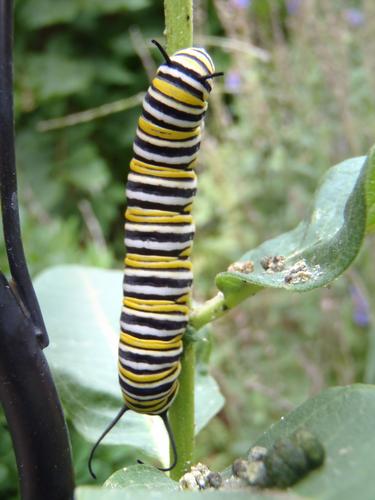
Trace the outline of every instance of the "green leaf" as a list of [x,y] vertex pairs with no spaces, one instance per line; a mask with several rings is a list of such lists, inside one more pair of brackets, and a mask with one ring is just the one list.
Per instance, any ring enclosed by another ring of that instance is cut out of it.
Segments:
[[373,417],[375,413],[375,386],[357,384],[352,386],[332,388],[307,401],[273,426],[258,440],[256,444],[269,447],[278,439],[287,436],[302,426],[315,433],[326,449],[326,459],[324,465],[291,488],[294,493],[310,498],[350,500],[357,498],[364,500],[373,498],[375,489],[375,478],[372,465],[375,461],[375,435],[373,431]]
[[51,0],[23,0],[18,10],[18,16],[27,27],[34,29],[71,21],[77,14],[79,10],[79,3],[75,0],[69,0],[59,1],[51,3]]
[[100,157],[96,147],[92,144],[86,143],[73,151],[69,157],[59,163],[59,167],[62,173],[62,178],[85,192],[92,194],[100,193],[110,183],[110,173],[105,161]]
[[367,220],[366,231],[369,233],[375,231],[375,146],[371,149],[368,160],[369,164],[367,176],[366,181],[366,193],[367,215]]
[[[373,150],[367,160],[363,157],[349,159],[329,169],[321,185],[316,194],[314,203],[310,216],[293,230],[266,242],[242,256],[239,262],[252,262],[254,266],[253,272],[223,272],[216,277],[217,287],[223,292],[226,306],[231,307],[265,287],[282,288],[295,291],[305,291],[326,285],[343,273],[356,256],[361,246],[366,228],[366,201],[369,208],[370,218],[367,222],[372,228],[374,213],[374,195],[375,163]],[[266,271],[261,264],[262,259],[271,256],[281,256],[286,259],[282,270],[275,272]]]
[[97,16],[101,14],[107,14],[120,11],[138,11],[147,7],[150,5],[150,0],[107,0],[104,2],[101,0],[68,0],[52,2],[49,0],[23,0],[19,8],[19,17],[26,26],[33,29],[41,28],[61,23],[66,23],[74,20],[79,15],[83,15],[87,13],[93,13]]
[[141,489],[146,490],[162,492],[175,491],[179,491],[178,483],[172,480],[164,473],[158,470],[157,468],[143,465],[135,465],[116,472],[104,483],[104,487],[109,488],[125,488],[129,491],[136,491]]
[[23,92],[36,96],[36,100],[43,101],[56,97],[62,97],[81,92],[87,89],[90,85],[92,81],[94,73],[94,69],[87,61],[76,59],[72,60],[61,54],[51,51],[47,53],[29,56],[24,71],[25,75],[21,77],[21,83]]
[[[122,293],[123,272],[76,266],[62,266],[49,269],[41,274],[35,282],[36,289],[49,333],[51,342],[46,354],[52,369],[67,414],[71,419],[76,429],[90,442],[94,442],[123,405],[117,374],[117,350]],[[107,437],[104,443],[124,445],[142,450],[146,455],[159,459],[164,464],[169,462],[169,443],[161,419],[129,412],[124,417]],[[202,373],[196,373],[196,429],[197,433],[223,406],[223,399],[215,382],[210,376]]]
[[122,489],[115,489],[111,490],[106,488],[84,486],[76,489],[75,494],[76,500],[143,500],[147,497],[147,500],[196,500],[201,499],[203,494],[212,500],[302,500],[303,497],[290,493],[278,492],[254,493],[247,491],[211,491],[207,492],[173,491],[153,491],[147,490],[129,491]]

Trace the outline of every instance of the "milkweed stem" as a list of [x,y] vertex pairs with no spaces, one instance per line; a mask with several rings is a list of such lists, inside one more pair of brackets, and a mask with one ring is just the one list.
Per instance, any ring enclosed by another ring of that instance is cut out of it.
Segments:
[[[178,455],[178,461],[176,466],[170,473],[172,479],[177,480],[191,467],[194,453],[194,394],[195,372],[195,352],[194,343],[186,337],[184,344],[184,353],[181,360],[182,368],[179,380],[180,387],[176,398],[169,412],[169,417],[175,438]],[[167,42],[167,52],[171,54],[180,49],[193,46],[193,5],[192,0],[164,0],[166,34]]]

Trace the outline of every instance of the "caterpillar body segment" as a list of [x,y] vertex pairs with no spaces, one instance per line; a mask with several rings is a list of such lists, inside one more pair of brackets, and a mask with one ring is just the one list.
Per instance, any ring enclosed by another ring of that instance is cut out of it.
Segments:
[[[201,141],[201,132],[209,94],[212,89],[212,78],[216,75],[212,60],[205,50],[200,48],[186,48],[168,57],[165,50],[155,41],[166,60],[159,68],[146,94],[136,132],[126,191],[127,207],[125,214],[125,241],[126,253],[123,286],[124,299],[120,321],[119,360],[119,381],[125,406],[115,418],[115,424],[127,410],[150,415],[159,415],[165,424],[174,452],[174,460],[168,470],[174,467],[177,461],[177,454],[172,432],[168,420],[167,413],[178,391],[178,378],[181,368],[180,360],[183,348],[182,337],[187,325],[191,290],[193,278],[190,257],[195,229],[191,211],[197,184],[194,170]],[[91,453],[89,464],[90,472],[92,455],[100,441],[113,427],[113,421],[102,435]]]

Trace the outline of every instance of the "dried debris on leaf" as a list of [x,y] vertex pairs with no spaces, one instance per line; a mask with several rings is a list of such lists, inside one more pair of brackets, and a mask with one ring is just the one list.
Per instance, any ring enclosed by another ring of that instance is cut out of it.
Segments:
[[280,272],[284,269],[285,265],[286,258],[284,256],[278,255],[274,255],[276,256],[267,256],[261,259],[260,263],[264,270],[269,273]]
[[250,449],[247,459],[238,459],[232,464],[232,476],[224,480],[219,473],[211,471],[206,465],[199,463],[180,479],[180,488],[191,490],[201,490],[213,488],[221,490],[240,490],[252,488],[286,488],[294,484],[303,478],[310,472],[323,464],[325,457],[325,450],[316,436],[306,429],[299,429],[292,434],[278,440],[269,448],[261,446],[255,446]]
[[309,267],[305,260],[306,259],[301,259],[294,264],[288,271],[284,278],[285,283],[290,284],[295,284],[304,283],[308,281],[314,277],[320,274],[320,266],[318,265],[311,267]]
[[245,261],[239,261],[232,264],[228,267],[228,271],[231,272],[240,272],[246,274],[248,274],[254,271],[254,265],[253,261],[249,260]]

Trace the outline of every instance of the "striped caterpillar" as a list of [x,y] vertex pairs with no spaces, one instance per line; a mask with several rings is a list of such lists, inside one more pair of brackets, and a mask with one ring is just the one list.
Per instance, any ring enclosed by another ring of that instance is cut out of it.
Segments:
[[180,358],[183,350],[182,337],[187,325],[192,281],[192,266],[189,258],[191,253],[194,228],[191,212],[193,199],[196,192],[196,175],[193,169],[199,152],[203,119],[207,108],[207,100],[212,88],[212,78],[223,73],[215,73],[213,62],[205,50],[200,48],[188,48],[177,52],[170,58],[159,43],[153,40],[165,58],[165,62],[159,67],[144,99],[133,148],[135,152],[130,164],[127,186],[127,208],[125,214],[125,245],[127,250],[123,286],[124,297],[120,323],[121,327],[119,347],[119,380],[125,404],[94,446],[89,459],[89,470],[93,477],[91,462],[96,448],[104,437],[128,410],[161,417],[168,433],[174,454],[173,463],[163,471],[171,470],[177,463],[177,452],[167,413],[178,391],[178,376],[181,369]]

